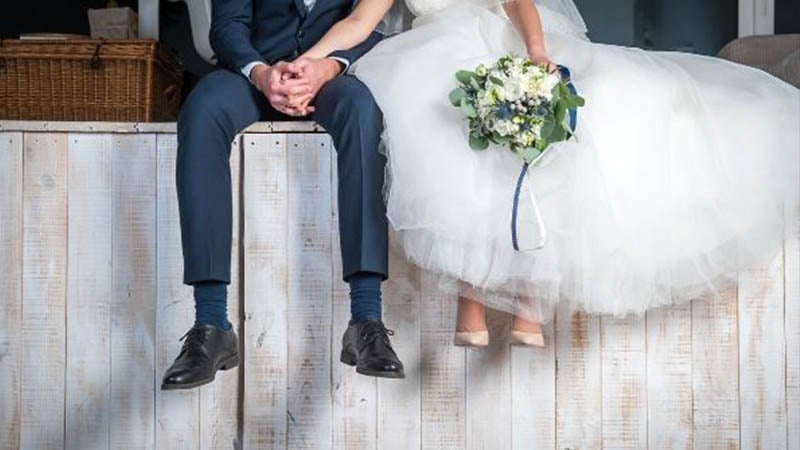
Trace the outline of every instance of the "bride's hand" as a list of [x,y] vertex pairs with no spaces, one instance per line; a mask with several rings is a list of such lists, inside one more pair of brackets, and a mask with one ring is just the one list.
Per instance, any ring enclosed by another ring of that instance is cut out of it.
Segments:
[[529,57],[530,59],[535,65],[545,67],[550,73],[554,73],[557,71],[557,67],[549,58],[546,54],[542,53],[532,53]]

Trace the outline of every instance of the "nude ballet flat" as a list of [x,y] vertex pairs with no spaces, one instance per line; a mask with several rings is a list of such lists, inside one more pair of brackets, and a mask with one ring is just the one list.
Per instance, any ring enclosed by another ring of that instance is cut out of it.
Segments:
[[528,332],[521,331],[511,330],[510,335],[510,345],[522,345],[536,347],[545,347],[544,337],[542,333]]
[[472,332],[460,332],[456,331],[454,335],[454,345],[458,346],[473,347],[486,347],[489,343],[489,335],[488,331]]

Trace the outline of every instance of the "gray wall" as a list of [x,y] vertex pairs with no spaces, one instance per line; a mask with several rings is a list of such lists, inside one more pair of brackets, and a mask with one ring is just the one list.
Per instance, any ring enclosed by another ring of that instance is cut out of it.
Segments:
[[637,0],[574,0],[587,24],[592,41],[622,45],[635,45],[636,23],[635,17]]
[[642,48],[665,50],[675,50],[705,54],[716,54],[725,44],[738,37],[738,0],[642,0],[637,3],[640,20],[637,30],[636,44]]
[[678,50],[706,54],[715,54],[724,44],[737,37],[738,19],[738,0],[575,0],[587,23],[592,41],[625,45],[632,45],[655,50]]

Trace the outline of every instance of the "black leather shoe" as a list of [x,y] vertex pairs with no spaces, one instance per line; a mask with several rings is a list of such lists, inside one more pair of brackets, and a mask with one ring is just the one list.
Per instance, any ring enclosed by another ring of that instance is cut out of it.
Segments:
[[180,353],[170,368],[166,371],[162,381],[161,389],[165,390],[194,388],[214,381],[217,370],[228,370],[236,367],[239,363],[237,337],[232,328],[226,331],[212,325],[204,324],[195,324],[180,340],[185,340]]
[[386,378],[404,378],[403,365],[392,348],[389,337],[395,334],[386,328],[380,318],[360,322],[350,323],[343,337],[343,347],[341,352],[340,361],[345,364],[356,367],[357,372],[364,375]]

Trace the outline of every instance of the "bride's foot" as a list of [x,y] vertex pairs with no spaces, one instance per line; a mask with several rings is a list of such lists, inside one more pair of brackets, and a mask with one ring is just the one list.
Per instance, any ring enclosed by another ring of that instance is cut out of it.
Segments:
[[484,347],[488,346],[489,340],[488,329],[486,324],[485,311],[484,307],[481,303],[465,297],[459,297],[458,303],[457,322],[456,331],[454,337],[454,345],[459,346]]
[[522,345],[538,347],[544,347],[545,345],[541,324],[527,320],[517,316],[515,316],[513,320],[510,335],[510,341],[511,345]]

